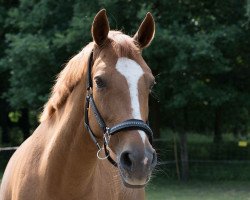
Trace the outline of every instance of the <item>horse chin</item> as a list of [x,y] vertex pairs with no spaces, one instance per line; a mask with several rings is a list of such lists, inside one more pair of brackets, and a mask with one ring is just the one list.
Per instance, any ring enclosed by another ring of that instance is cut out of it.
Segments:
[[132,179],[125,175],[128,173],[123,173],[121,169],[120,170],[120,175],[124,186],[128,188],[132,188],[136,189],[137,188],[144,188],[149,181],[149,178],[148,178],[144,181],[136,181]]
[[125,187],[129,188],[134,189],[144,188],[146,185],[146,183],[141,185],[136,185],[127,183],[122,177],[122,179],[123,183]]

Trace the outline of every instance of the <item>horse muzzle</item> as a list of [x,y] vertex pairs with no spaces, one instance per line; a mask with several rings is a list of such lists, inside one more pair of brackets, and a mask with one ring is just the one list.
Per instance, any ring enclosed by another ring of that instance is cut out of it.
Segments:
[[157,163],[157,158],[155,150],[151,147],[150,147],[143,149],[139,149],[136,145],[135,147],[131,147],[124,150],[123,150],[118,159],[118,165],[122,179],[123,182],[126,187],[135,188],[140,188],[145,186],[149,180],[152,172],[155,167]]

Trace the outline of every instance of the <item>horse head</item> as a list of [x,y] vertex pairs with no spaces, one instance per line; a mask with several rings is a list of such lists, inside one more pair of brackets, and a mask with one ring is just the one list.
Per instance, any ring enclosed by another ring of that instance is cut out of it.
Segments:
[[[154,36],[155,30],[155,24],[152,15],[148,13],[133,37],[128,36],[118,31],[110,31],[109,23],[105,10],[101,10],[95,17],[92,26],[92,34],[94,45],[92,52],[93,52],[91,63],[90,80],[92,84],[91,93],[94,102],[99,114],[93,111],[93,109],[89,109],[88,116],[89,125],[94,133],[97,140],[103,137],[103,131],[100,127],[100,125],[97,115],[100,115],[102,119],[108,127],[112,127],[129,119],[134,119],[147,124],[149,110],[148,103],[149,95],[154,84],[155,80],[149,67],[144,60],[142,56],[142,50],[150,44]],[[113,135],[108,140],[109,151],[117,163],[124,185],[128,187],[143,187],[147,183],[156,164],[157,158],[155,151],[151,144],[148,136],[143,129],[132,128],[126,128]]]

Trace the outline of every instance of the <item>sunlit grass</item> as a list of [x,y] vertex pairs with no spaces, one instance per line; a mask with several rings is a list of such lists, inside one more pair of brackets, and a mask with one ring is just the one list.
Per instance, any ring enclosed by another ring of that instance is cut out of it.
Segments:
[[176,181],[159,180],[159,179],[152,182],[147,188],[147,200],[250,200],[250,182],[238,181],[226,181],[222,182],[218,181],[214,182],[198,181],[194,181],[186,183],[180,183]]

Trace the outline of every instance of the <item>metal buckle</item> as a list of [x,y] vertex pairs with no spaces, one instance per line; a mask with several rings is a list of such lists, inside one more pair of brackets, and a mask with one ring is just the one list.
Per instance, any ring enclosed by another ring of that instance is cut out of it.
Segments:
[[88,97],[93,94],[92,87],[91,87],[87,89],[87,95],[86,96]]
[[107,147],[108,147],[108,145],[110,141],[111,135],[109,134],[109,130],[111,130],[107,127],[106,126],[106,130],[103,137],[104,138],[104,142]]

